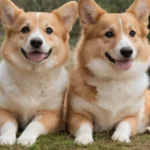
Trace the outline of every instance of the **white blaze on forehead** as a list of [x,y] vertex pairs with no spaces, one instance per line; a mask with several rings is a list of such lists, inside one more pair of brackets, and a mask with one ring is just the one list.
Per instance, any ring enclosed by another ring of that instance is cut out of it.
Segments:
[[36,13],[37,22],[36,27],[37,27],[36,31],[32,34],[31,35],[30,39],[33,38],[41,38],[43,41],[43,38],[38,27],[40,15],[42,13],[37,12],[39,13]]
[[121,18],[119,16],[119,22],[121,30],[121,35],[122,33],[121,38],[120,43],[119,43],[121,48],[124,47],[132,47],[130,48],[134,49],[131,42],[127,36],[125,34],[123,28],[123,26]]
[[36,13],[37,19],[37,24],[39,22],[40,14],[42,13]]
[[[134,50],[133,51],[132,57],[134,58],[136,55],[136,51],[134,47],[133,46],[133,45],[130,40],[127,36],[127,34],[126,36],[123,28],[123,24],[122,21],[120,17],[118,17],[118,19],[121,31],[121,37],[115,49],[116,49],[117,55],[119,56],[114,56],[114,58],[118,57],[122,57],[120,55],[120,50],[124,47],[130,47]],[[111,54],[114,55],[116,54]]]
[[122,21],[120,17],[119,16],[119,21],[121,29],[122,34],[123,34],[123,30]]
[[48,45],[45,38],[40,30],[39,26],[38,25],[40,22],[40,17],[41,13],[39,12],[35,14],[36,16],[37,23],[33,26],[36,26],[36,30],[32,32],[28,39],[26,44],[24,48],[24,50],[28,53],[32,51],[33,51],[33,47],[30,45],[32,44],[30,44],[32,39],[37,38],[41,39],[43,43],[40,49],[41,49],[42,52],[47,53],[51,48],[52,47]]
[[38,26],[40,15],[42,13],[37,12],[39,13],[36,13],[37,21],[37,31],[35,32],[40,32],[38,30]]

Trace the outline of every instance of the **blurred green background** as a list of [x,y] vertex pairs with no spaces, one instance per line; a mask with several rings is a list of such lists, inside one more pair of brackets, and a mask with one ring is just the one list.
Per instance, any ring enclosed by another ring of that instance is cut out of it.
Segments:
[[[33,11],[38,12],[43,11],[50,12],[50,11],[59,7],[70,0],[12,0],[16,5],[22,8],[26,11]],[[134,0],[97,0],[95,1],[99,4],[109,12],[122,12],[126,10],[133,1]],[[74,27],[72,32],[71,33],[71,37],[70,44],[74,46],[77,41],[78,38],[80,34],[80,30],[79,21],[77,21]],[[1,35],[3,35],[3,31],[0,23],[0,31]],[[3,40],[4,36],[0,36],[0,43]]]

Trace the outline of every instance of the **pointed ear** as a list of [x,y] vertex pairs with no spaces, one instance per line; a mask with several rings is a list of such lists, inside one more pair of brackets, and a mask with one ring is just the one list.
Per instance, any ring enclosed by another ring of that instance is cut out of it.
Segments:
[[19,14],[19,12],[22,10],[20,9],[14,4],[9,0],[0,0],[0,13],[1,19],[3,23],[8,25],[12,25]]
[[56,15],[63,23],[65,26],[68,32],[70,32],[72,29],[72,27],[76,20],[78,16],[78,6],[77,2],[73,1],[71,2],[69,2],[65,4],[59,8],[53,11],[52,13]]
[[86,24],[93,24],[98,18],[100,16],[106,13],[106,11],[104,10],[97,4],[96,3],[94,0],[79,0],[79,3],[78,7],[79,5],[78,9],[81,22],[81,23]]
[[150,0],[135,0],[133,3],[126,12],[131,13],[136,17],[139,22],[144,24],[144,25],[148,26],[148,18],[150,14]]

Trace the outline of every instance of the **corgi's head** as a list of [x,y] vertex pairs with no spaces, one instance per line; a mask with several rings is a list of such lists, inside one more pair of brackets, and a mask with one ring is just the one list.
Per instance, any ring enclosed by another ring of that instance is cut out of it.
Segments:
[[149,63],[150,51],[149,45],[146,38],[149,31],[147,27],[148,25],[148,18],[150,11],[150,0],[135,0],[133,4],[130,7],[125,13],[108,13],[94,2],[94,0],[79,0],[79,13],[81,24],[83,29],[83,33],[79,44],[78,51],[78,56],[79,64],[83,67],[87,68],[94,74],[98,76],[102,76],[116,78],[124,76],[129,76],[134,75],[138,72],[145,72],[148,67]]
[[77,3],[72,1],[55,10],[51,13],[47,13],[25,12],[21,9],[16,6],[9,0],[0,0],[0,14],[1,18],[6,34],[6,38],[3,44],[2,49],[2,54],[5,60],[16,67],[26,70],[31,70],[33,67],[40,71],[44,71],[44,70],[53,68],[58,67],[64,64],[67,60],[69,51],[68,48],[69,31],[70,33],[72,26],[77,18]]

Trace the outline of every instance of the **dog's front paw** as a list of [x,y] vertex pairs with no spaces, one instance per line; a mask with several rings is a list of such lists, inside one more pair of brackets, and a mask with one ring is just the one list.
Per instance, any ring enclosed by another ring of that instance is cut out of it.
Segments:
[[115,132],[112,137],[113,142],[114,141],[117,141],[126,143],[130,143],[130,141],[129,136],[125,133],[121,132],[123,133],[117,132]]
[[36,137],[32,136],[20,136],[17,140],[17,144],[23,145],[26,146],[32,146],[36,141]]
[[11,145],[15,144],[16,138],[16,136],[10,135],[12,136],[7,135],[4,135],[0,136],[0,145]]
[[147,132],[150,133],[150,127],[149,125],[146,129]]
[[93,143],[93,139],[91,135],[90,136],[88,135],[79,135],[81,136],[76,137],[75,142],[77,144],[81,144],[85,145]]

